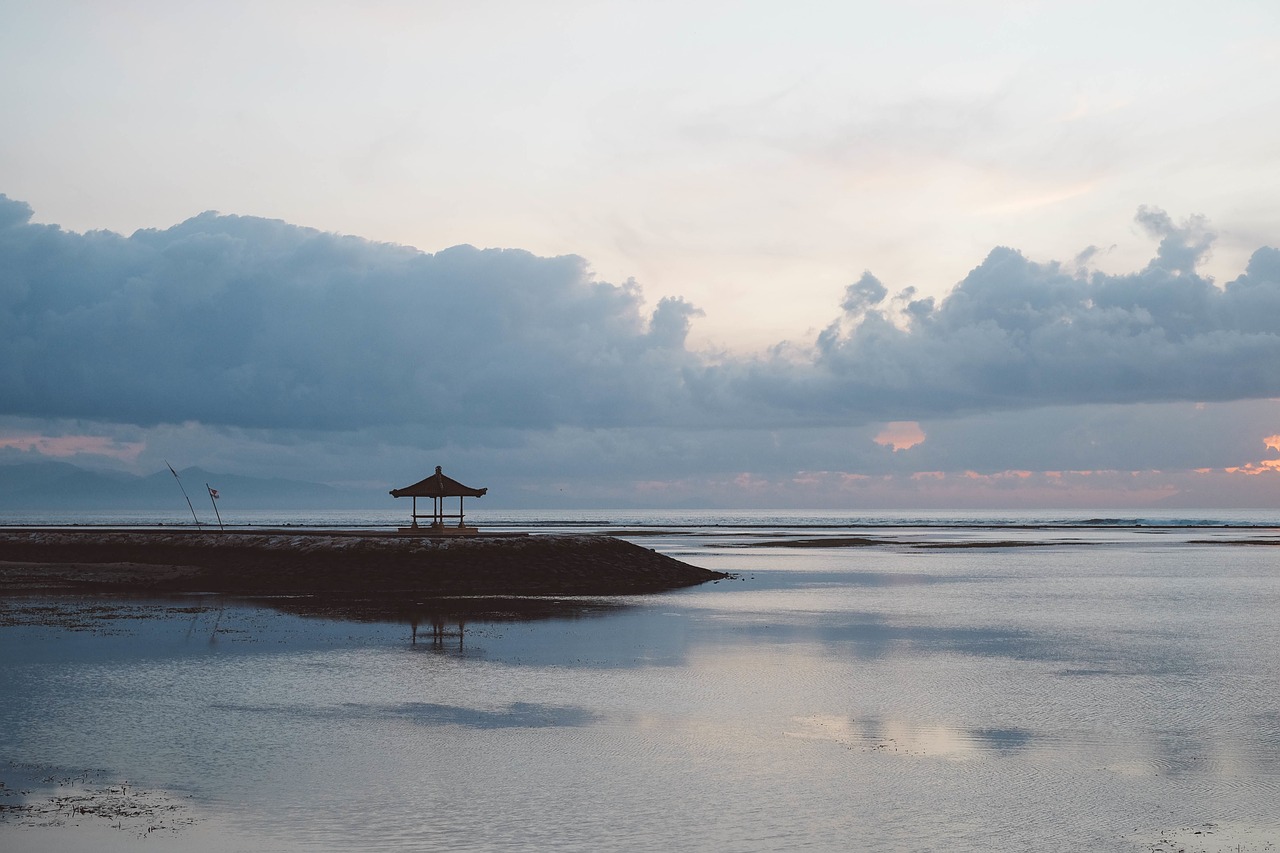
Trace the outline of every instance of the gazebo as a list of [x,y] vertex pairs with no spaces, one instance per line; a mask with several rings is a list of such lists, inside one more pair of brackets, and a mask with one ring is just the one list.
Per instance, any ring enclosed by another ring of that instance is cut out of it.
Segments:
[[[478,532],[476,527],[466,527],[464,523],[463,497],[483,497],[487,492],[487,488],[470,488],[443,474],[441,467],[437,466],[434,474],[414,484],[401,489],[394,489],[389,492],[395,498],[408,496],[413,499],[411,528],[400,528],[401,533],[426,532],[432,535],[452,535]],[[430,497],[433,501],[433,510],[431,514],[417,512],[416,502],[418,497]],[[457,497],[459,501],[457,514],[445,514],[444,509],[444,498]],[[417,523],[420,518],[431,518],[430,525],[424,528]],[[457,526],[446,526],[445,519],[458,519]]]

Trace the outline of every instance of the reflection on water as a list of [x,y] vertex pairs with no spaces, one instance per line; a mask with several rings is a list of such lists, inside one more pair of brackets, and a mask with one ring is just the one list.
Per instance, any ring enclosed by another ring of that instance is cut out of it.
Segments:
[[351,703],[328,707],[265,705],[253,706],[226,704],[214,704],[213,709],[230,713],[272,715],[287,714],[294,717],[320,718],[334,722],[348,722],[354,720],[401,720],[420,725],[455,725],[481,729],[508,728],[538,728],[554,726],[584,726],[596,721],[596,714],[585,708],[522,702],[514,702],[502,708],[489,709],[421,702],[404,702],[382,707]]
[[434,651],[446,651],[446,637],[450,640],[449,647],[465,652],[466,624],[491,624],[553,620],[575,620],[614,614],[630,606],[624,598],[570,598],[511,596],[461,596],[393,603],[382,599],[356,600],[326,598],[322,596],[298,596],[255,600],[259,603],[284,612],[336,620],[372,623],[398,623],[408,625],[410,644],[416,647],[420,640]]
[[[735,536],[683,537],[669,531],[645,541],[739,578],[668,595],[621,600],[470,599],[404,603],[388,611],[318,607],[316,602],[86,601],[69,622],[50,624],[39,602],[6,603],[0,634],[0,753],[10,762],[93,776],[103,791],[127,783],[154,804],[180,803],[193,822],[171,830],[186,850],[640,849],[1135,850],[1267,850],[1280,841],[1280,669],[1279,580],[1272,549],[1184,545],[1176,537],[1046,549],[730,548]],[[140,839],[100,818],[36,829],[10,811],[0,819],[0,849],[130,850]],[[57,785],[27,787],[3,801],[54,808]],[[1,791],[19,791],[20,775],[0,764]]]
[[984,752],[1012,752],[1026,748],[1033,739],[1033,732],[1021,729],[965,729],[936,724],[922,724],[899,720],[870,719],[858,720],[833,716],[816,716],[796,720],[796,730],[787,734],[797,737],[832,741],[867,751],[879,751],[906,756],[928,756],[956,760],[979,757]]

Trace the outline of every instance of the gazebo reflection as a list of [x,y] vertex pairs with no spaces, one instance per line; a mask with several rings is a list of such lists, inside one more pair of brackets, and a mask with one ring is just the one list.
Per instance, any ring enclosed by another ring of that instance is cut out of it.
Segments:
[[[306,617],[369,623],[409,625],[411,644],[414,648],[455,653],[464,652],[467,627],[492,625],[557,620],[574,620],[600,617],[621,612],[634,606],[625,600],[582,597],[520,596],[462,596],[409,600],[386,598],[357,599],[303,596],[244,599],[273,609]],[[456,635],[457,645],[451,641]]]
[[576,598],[480,596],[417,602],[400,610],[395,621],[409,624],[411,631],[411,646],[432,651],[464,652],[467,625],[486,625],[553,620],[573,620],[603,616],[627,609],[630,605],[624,602]]
[[[448,631],[450,620],[456,625],[457,643],[458,652],[464,651],[465,627],[466,623],[464,619],[459,616],[452,619],[438,615],[426,617],[426,622],[430,629],[430,647],[434,650],[444,650],[444,641]],[[417,646],[420,632],[421,620],[417,617],[410,619],[411,633],[411,645]]]

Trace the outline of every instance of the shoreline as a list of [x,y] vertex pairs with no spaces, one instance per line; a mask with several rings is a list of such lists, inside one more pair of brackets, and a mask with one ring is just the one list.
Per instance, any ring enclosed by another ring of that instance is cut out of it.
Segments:
[[579,596],[634,595],[668,591],[729,577],[609,536],[593,534],[502,535],[498,534],[435,538],[390,532],[270,530],[202,531],[163,529],[8,528],[0,531],[0,596],[96,591],[138,594],[211,593],[249,597],[315,595],[329,600],[382,601],[459,596]]

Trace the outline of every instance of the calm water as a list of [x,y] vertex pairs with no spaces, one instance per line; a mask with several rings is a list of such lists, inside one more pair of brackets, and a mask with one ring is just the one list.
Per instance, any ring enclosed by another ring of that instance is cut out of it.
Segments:
[[[574,603],[547,619],[447,622],[438,642],[405,624],[343,623],[202,599],[156,604],[89,602],[74,626],[9,625],[0,629],[0,802],[39,807],[0,819],[2,850],[631,850],[1276,850],[1280,831],[1280,548],[1228,544],[1239,539],[1280,540],[1277,513],[1078,515],[925,515],[569,513],[558,516],[494,512],[480,523],[510,529],[603,529],[738,578],[668,595]],[[255,517],[255,525],[394,526],[399,517],[342,513]],[[114,805],[109,814],[77,814],[76,796]],[[781,548],[777,540],[832,538],[825,547]],[[85,517],[66,522],[148,523],[167,519]],[[833,544],[851,536],[884,540],[868,548]]]

